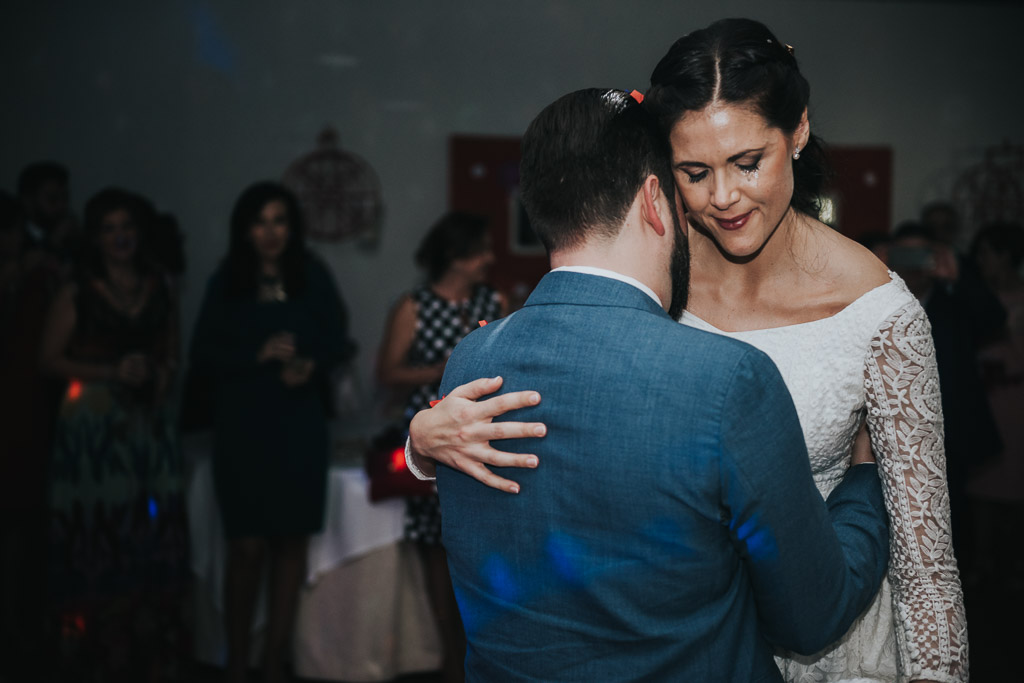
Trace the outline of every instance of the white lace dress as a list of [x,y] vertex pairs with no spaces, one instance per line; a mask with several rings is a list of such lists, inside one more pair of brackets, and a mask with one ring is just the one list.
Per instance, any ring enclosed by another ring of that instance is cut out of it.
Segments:
[[882,480],[891,533],[888,575],[875,599],[842,639],[816,655],[776,657],[786,681],[805,683],[824,681],[966,681],[968,677],[968,643],[962,591],[950,540],[950,518],[943,443],[943,425],[934,347],[929,322],[920,304],[896,275],[890,273],[891,281],[870,291],[833,316],[807,323],[754,331],[724,332],[686,312],[680,322],[745,341],[767,353],[777,366],[792,395],[803,430],[816,485],[824,497],[832,491],[849,467],[853,440],[865,414]]

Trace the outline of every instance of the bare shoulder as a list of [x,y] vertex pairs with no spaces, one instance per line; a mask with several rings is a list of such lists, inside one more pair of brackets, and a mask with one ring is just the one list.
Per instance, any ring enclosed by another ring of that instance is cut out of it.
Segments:
[[839,298],[849,303],[878,287],[891,282],[888,268],[872,251],[855,241],[822,224],[824,231],[822,236],[827,246],[828,258],[825,266],[826,276],[833,284],[833,288]]
[[418,305],[411,295],[407,293],[402,295],[392,308],[388,321],[388,326],[391,332],[398,332],[404,336],[410,334],[415,330],[419,313],[418,309]]
[[410,293],[404,293],[398,300],[394,306],[393,311],[393,316],[400,318],[416,317],[418,310],[418,305]]

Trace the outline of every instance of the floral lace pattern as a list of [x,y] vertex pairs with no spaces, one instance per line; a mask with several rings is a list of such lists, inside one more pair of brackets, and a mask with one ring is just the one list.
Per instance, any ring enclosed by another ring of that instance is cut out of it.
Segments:
[[869,429],[873,449],[882,471],[883,489],[890,521],[890,576],[898,621],[896,630],[901,673],[906,680],[967,681],[968,641],[961,586],[950,538],[949,498],[946,480],[941,399],[930,324],[916,301],[888,317],[872,341],[865,376]]
[[801,683],[840,682],[902,682],[920,679],[954,683],[968,680],[967,639],[962,593],[951,546],[941,407],[934,347],[924,309],[897,276],[891,274],[891,281],[865,294],[832,317],[806,323],[769,329],[725,333],[686,312],[680,322],[740,339],[766,352],[777,365],[793,398],[799,416],[816,485],[823,496],[827,496],[849,468],[853,439],[862,420],[866,418],[879,467],[890,521],[890,563],[888,576],[872,603],[841,639],[822,652],[807,657],[789,654],[775,658],[786,680]]

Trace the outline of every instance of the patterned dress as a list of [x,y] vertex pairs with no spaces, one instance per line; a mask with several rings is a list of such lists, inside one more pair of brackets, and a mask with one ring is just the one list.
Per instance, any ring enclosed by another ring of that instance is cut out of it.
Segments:
[[[497,290],[485,285],[477,285],[467,300],[452,302],[437,295],[426,284],[414,290],[410,295],[417,306],[416,334],[408,356],[409,364],[415,366],[429,366],[445,361],[459,342],[483,320],[490,322],[501,316],[501,302]],[[409,540],[431,545],[440,544],[441,532],[440,510],[437,495],[426,497],[409,497],[407,501],[405,536]],[[417,412],[428,407],[431,401],[438,398],[439,382],[415,387],[407,401],[404,413],[406,425]]]
[[807,323],[740,332],[723,332],[688,312],[683,314],[682,323],[745,341],[765,352],[775,362],[792,396],[804,434],[815,484],[825,498],[849,469],[853,441],[862,420],[866,419],[879,469],[890,523],[890,558],[888,574],[874,600],[842,639],[811,657],[782,652],[776,659],[785,679],[792,683],[846,682],[895,683],[919,678],[952,683],[968,680],[968,637],[960,578],[951,543],[950,514],[943,435],[943,417],[934,344],[925,311],[900,278],[892,274],[890,282],[868,292],[833,316]]
[[[173,417],[166,402],[157,399],[153,381],[135,389],[113,381],[70,380],[55,424],[50,486],[52,511],[51,552],[51,591],[61,624],[62,666],[82,674],[78,680],[132,681],[161,659],[171,668],[176,649],[186,646],[178,613],[188,577],[183,470]],[[126,353],[144,352],[154,364],[167,360],[172,308],[171,294],[161,279],[154,276],[147,281],[150,292],[142,310],[132,317],[111,305],[92,281],[81,285],[75,302],[76,324],[67,354],[80,362],[113,364]]]

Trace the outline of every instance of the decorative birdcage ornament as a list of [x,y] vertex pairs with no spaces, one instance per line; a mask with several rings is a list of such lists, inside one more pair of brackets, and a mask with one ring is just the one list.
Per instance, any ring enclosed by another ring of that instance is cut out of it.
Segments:
[[285,172],[283,182],[297,195],[306,219],[308,236],[313,239],[336,242],[352,240],[365,247],[375,246],[378,240],[383,210],[379,180],[372,167],[363,158],[338,148],[338,136],[335,130],[328,126],[317,137],[317,149],[292,163]]
[[963,223],[972,232],[986,222],[1001,220],[1018,222],[1024,220],[1024,146],[1012,144],[1008,140],[1002,144],[986,148],[983,160],[967,169],[956,179],[953,188],[953,201],[961,215]]

